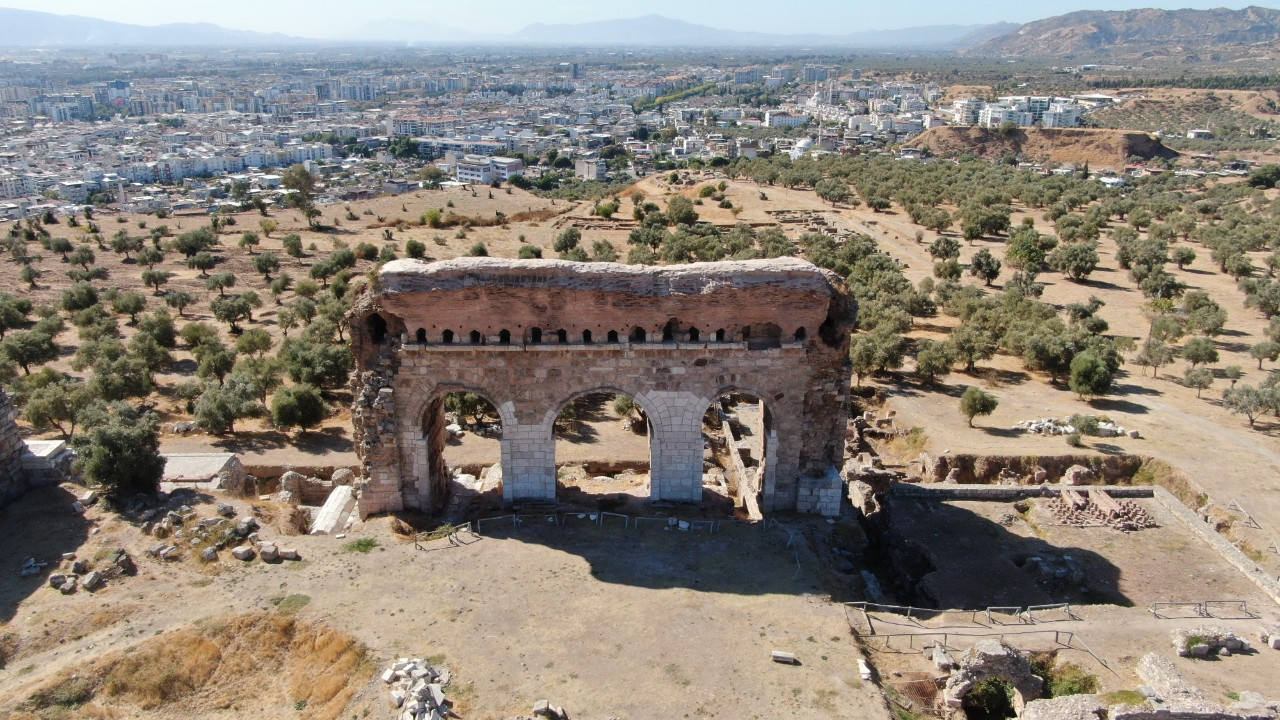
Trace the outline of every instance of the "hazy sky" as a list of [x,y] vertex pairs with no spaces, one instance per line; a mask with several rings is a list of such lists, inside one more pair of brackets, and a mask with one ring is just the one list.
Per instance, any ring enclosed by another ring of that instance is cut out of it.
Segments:
[[1023,22],[1081,9],[1128,9],[1146,7],[1238,8],[1253,5],[1280,8],[1280,0],[1254,0],[1245,3],[1210,0],[915,0],[908,2],[870,2],[866,0],[812,0],[800,3],[780,3],[769,0],[633,0],[619,4],[587,0],[482,0],[469,2],[430,0],[362,0],[358,2],[331,0],[205,0],[0,0],[0,6],[92,17],[148,25],[176,22],[209,22],[229,28],[276,32],[318,38],[341,37],[344,30],[387,21],[411,21],[451,26],[482,33],[515,31],[532,22],[578,22],[636,16],[652,13],[731,30],[841,34],[861,30],[888,29],[937,24],[972,24],[1002,21]]

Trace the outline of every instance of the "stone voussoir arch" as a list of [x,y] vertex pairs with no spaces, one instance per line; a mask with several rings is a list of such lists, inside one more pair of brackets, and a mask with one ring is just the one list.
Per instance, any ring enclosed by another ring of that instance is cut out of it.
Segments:
[[[841,463],[850,377],[847,346],[854,319],[853,300],[839,277],[796,258],[708,263],[663,267],[556,261],[467,258],[433,263],[403,259],[386,264],[350,312],[351,341],[358,368],[353,384],[356,447],[363,464],[360,492],[361,512],[380,512],[410,507],[431,511],[444,504],[443,468],[430,457],[423,419],[445,392],[476,392],[492,402],[501,415],[503,495],[508,501],[556,498],[553,420],[570,400],[593,391],[628,395],[644,410],[651,427],[651,498],[700,502],[703,461],[702,418],[711,403],[725,391],[747,392],[764,402],[777,434],[778,462],[769,465],[775,477],[765,510],[811,509],[819,487]],[[826,328],[820,332],[748,338],[745,328]],[[533,328],[544,330],[540,343],[517,340]],[[822,485],[824,495],[838,509],[838,491]],[[480,328],[481,343],[465,342],[471,328]],[[462,329],[447,343],[440,328]],[[633,328],[643,328],[645,337],[628,340]],[[592,331],[591,342],[581,341],[583,329]]]

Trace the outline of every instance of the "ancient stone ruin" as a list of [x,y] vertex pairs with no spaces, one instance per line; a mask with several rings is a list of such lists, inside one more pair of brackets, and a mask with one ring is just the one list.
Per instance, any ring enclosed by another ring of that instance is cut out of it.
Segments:
[[55,485],[72,478],[75,455],[63,440],[23,440],[16,423],[17,411],[6,392],[0,388],[0,509],[32,488],[44,485]]
[[0,389],[0,508],[27,490],[27,482],[23,472],[21,458],[25,448],[15,421],[16,411],[10,402],[9,395]]
[[414,508],[429,511],[442,507],[446,488],[444,398],[450,392],[478,393],[492,403],[501,417],[501,463],[504,500],[554,499],[556,491],[554,420],[565,405],[585,394],[604,391],[630,396],[646,413],[651,437],[651,500],[701,501],[703,462],[702,417],[713,401],[726,391],[751,394],[764,404],[765,438],[760,500],[763,511],[794,509],[824,512],[838,506],[850,376],[848,349],[855,307],[837,276],[794,258],[648,267],[605,263],[467,258],[433,263],[402,259],[387,264],[350,313],[351,337],[357,368],[353,386],[355,441],[362,463],[360,510],[364,514]]

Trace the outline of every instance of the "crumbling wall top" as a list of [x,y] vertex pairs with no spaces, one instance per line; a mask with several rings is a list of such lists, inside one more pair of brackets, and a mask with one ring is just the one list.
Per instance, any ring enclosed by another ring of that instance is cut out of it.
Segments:
[[790,257],[783,258],[697,263],[666,266],[645,266],[614,263],[490,258],[461,258],[437,262],[403,259],[386,263],[380,272],[380,287],[382,295],[458,290],[476,286],[564,290],[586,290],[650,296],[707,295],[727,291],[766,287],[831,295],[833,288],[825,272],[807,261]]

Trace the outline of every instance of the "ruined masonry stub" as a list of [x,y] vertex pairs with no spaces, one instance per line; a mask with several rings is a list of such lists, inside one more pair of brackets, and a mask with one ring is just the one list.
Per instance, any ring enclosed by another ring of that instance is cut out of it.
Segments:
[[474,392],[487,398],[500,413],[504,499],[553,499],[556,491],[553,421],[563,407],[584,393],[606,391],[628,395],[644,409],[651,426],[651,499],[696,502],[702,500],[702,416],[716,396],[735,390],[762,400],[771,449],[760,497],[763,510],[831,511],[821,501],[841,494],[826,486],[843,457],[850,374],[848,348],[855,307],[839,277],[802,260],[788,258],[651,267],[605,263],[469,258],[432,263],[403,259],[386,264],[350,312],[351,338],[358,369],[353,382],[355,441],[362,464],[360,511],[365,514],[413,508],[432,512],[445,500],[443,397],[450,392]]
[[21,458],[25,446],[20,436],[16,421],[16,411],[7,393],[0,389],[0,507],[4,507],[7,503],[27,490],[27,480],[23,472]]

